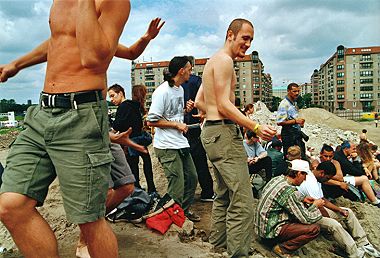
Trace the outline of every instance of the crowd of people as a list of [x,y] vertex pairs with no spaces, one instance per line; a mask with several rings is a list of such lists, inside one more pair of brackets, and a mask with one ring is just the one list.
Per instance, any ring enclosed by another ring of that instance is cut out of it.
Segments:
[[[333,199],[353,191],[363,192],[369,203],[380,208],[380,202],[371,187],[372,181],[379,183],[379,154],[376,147],[363,136],[359,145],[347,140],[335,149],[328,145],[322,147],[319,157],[308,157],[305,146],[308,137],[301,131],[306,120],[298,115],[297,100],[300,90],[296,83],[289,84],[287,97],[279,104],[277,124],[282,127],[281,135],[276,135],[276,127],[254,122],[254,105],[248,104],[243,111],[236,107],[235,90],[236,76],[233,67],[234,58],[243,58],[254,37],[254,27],[250,21],[243,19],[234,19],[228,27],[224,45],[208,60],[201,78],[191,74],[195,60],[188,56],[174,56],[164,72],[164,82],[154,90],[149,111],[145,107],[146,89],[145,85],[132,85],[132,100],[126,99],[125,89],[117,83],[107,88],[106,72],[112,58],[134,59],[142,53],[150,41],[156,37],[165,23],[159,18],[153,19],[144,35],[129,48],[118,42],[130,12],[130,1],[53,1],[50,19],[51,37],[29,53],[6,65],[0,66],[0,78],[3,83],[24,68],[47,61],[46,79],[39,105],[29,108],[25,120],[25,128],[11,147],[2,179],[0,201],[0,219],[9,231],[22,254],[28,257],[59,257],[57,241],[52,230],[36,208],[44,203],[50,183],[58,176],[67,220],[80,226],[80,235],[76,253],[77,257],[118,257],[117,239],[105,219],[106,215],[134,191],[135,187],[140,189],[139,164],[141,156],[147,186],[146,191],[152,196],[159,197],[154,181],[154,173],[148,146],[153,142],[154,153],[163,168],[167,181],[167,193],[184,211],[185,217],[196,222],[202,219],[191,210],[198,181],[201,187],[201,201],[213,202],[209,242],[216,248],[225,249],[229,257],[249,257],[254,229],[263,242],[279,257],[292,257],[295,251],[318,236],[321,230],[328,229],[349,257],[363,257],[364,253],[379,257],[380,253],[373,247],[353,212],[349,208],[335,206]],[[250,176],[263,171],[265,176],[264,184],[257,207],[253,206],[254,200]],[[105,92],[117,109],[114,119],[109,120]],[[209,159],[212,165],[214,182],[207,163]],[[346,223],[347,231],[339,223],[340,219]],[[154,127],[154,137],[150,133],[147,127]],[[260,139],[269,142],[264,149]]]

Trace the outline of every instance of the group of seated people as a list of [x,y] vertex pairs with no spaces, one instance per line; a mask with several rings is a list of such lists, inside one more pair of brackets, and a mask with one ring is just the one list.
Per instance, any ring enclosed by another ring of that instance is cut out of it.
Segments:
[[256,208],[255,225],[256,232],[264,244],[271,246],[274,253],[280,257],[295,257],[294,252],[301,247],[318,236],[321,230],[329,232],[345,255],[349,257],[364,257],[364,253],[373,257],[380,257],[380,253],[368,240],[366,234],[352,210],[348,208],[335,205],[335,199],[341,196],[354,200],[360,200],[352,191],[362,192],[363,198],[371,204],[380,208],[380,201],[371,185],[375,182],[379,183],[379,165],[377,146],[364,141],[357,144],[346,140],[334,150],[332,146],[324,144],[318,156],[306,161],[301,159],[301,150],[297,145],[289,148],[288,153],[285,158],[281,151],[282,145],[280,140],[275,137],[266,151],[262,146],[257,137],[248,130],[245,134],[244,144],[248,158],[249,173],[257,173],[260,169],[265,169],[266,183]]

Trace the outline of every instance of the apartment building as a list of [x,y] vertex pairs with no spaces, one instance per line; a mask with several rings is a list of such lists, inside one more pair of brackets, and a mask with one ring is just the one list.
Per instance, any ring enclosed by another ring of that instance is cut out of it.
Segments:
[[373,111],[380,112],[380,46],[365,47],[357,48],[347,48],[341,45],[336,48],[337,50],[325,63],[321,65],[317,74],[315,70],[311,78],[311,82],[313,89],[314,97],[318,98],[318,104],[331,112],[336,110],[347,109],[362,110],[365,112]]
[[[257,51],[253,51],[250,55],[246,55],[243,59],[234,61],[234,66],[236,74],[237,82],[235,89],[235,96],[240,98],[242,107],[247,104],[256,102],[260,100],[266,104],[267,106],[271,104],[272,96],[272,82],[271,75],[267,73],[264,73],[264,65],[260,59]],[[146,86],[148,91],[146,103],[146,106],[149,107],[151,103],[151,97],[153,92],[163,81],[163,71],[168,68],[169,61],[145,62],[140,63],[132,61],[131,76],[131,81],[132,85],[142,84]],[[194,59],[194,63],[193,73],[201,77],[203,74],[203,70],[208,58]]]
[[284,87],[273,88],[273,95],[274,97],[278,97],[282,99],[286,98],[284,97],[287,96],[287,88],[286,86]]

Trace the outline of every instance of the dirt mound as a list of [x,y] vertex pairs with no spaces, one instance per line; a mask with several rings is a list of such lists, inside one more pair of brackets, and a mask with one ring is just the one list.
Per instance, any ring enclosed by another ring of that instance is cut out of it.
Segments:
[[310,108],[306,109],[302,109],[300,113],[300,116],[305,118],[307,122],[307,123],[316,124],[324,124],[332,128],[346,130],[351,127],[355,127],[359,125],[361,125],[360,124],[354,121],[341,118],[332,113],[320,108]]

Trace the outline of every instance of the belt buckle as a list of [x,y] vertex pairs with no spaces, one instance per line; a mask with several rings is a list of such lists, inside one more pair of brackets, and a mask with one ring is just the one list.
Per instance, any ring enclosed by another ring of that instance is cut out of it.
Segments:
[[[55,107],[56,101],[56,96],[57,96],[56,94],[52,94],[42,93],[42,96],[47,97],[47,106],[44,100],[44,99],[43,97],[41,103],[42,107]],[[46,98],[45,99],[46,101]]]

